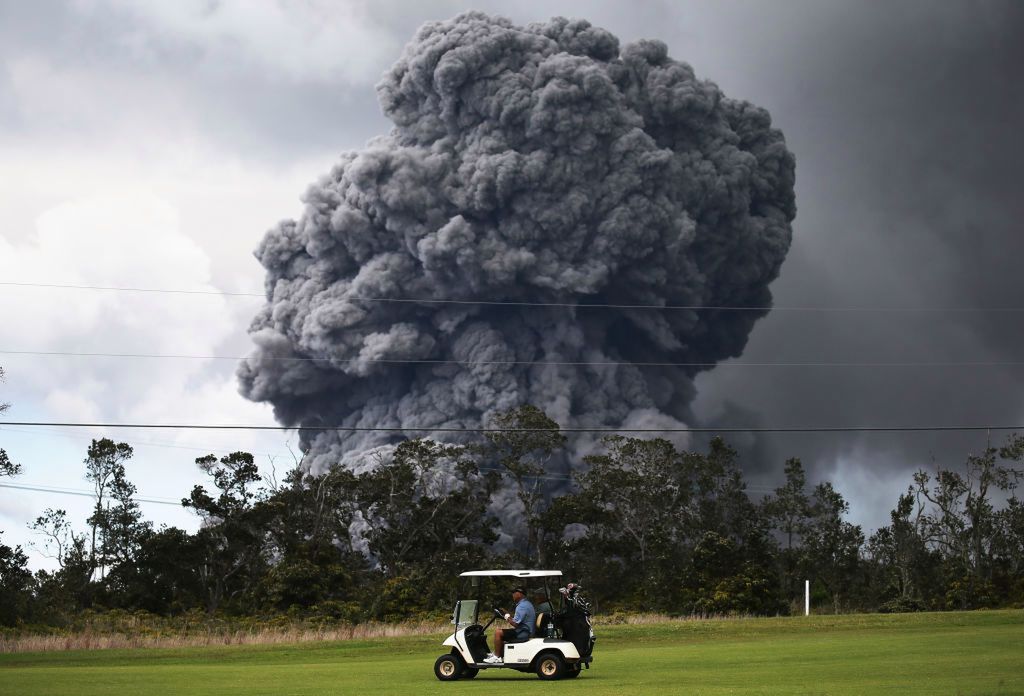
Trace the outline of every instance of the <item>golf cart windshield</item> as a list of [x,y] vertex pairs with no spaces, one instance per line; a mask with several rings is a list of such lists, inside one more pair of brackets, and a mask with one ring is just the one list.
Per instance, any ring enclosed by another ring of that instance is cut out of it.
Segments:
[[456,614],[455,621],[457,628],[462,628],[477,623],[479,604],[478,600],[472,599],[459,600],[456,605]]

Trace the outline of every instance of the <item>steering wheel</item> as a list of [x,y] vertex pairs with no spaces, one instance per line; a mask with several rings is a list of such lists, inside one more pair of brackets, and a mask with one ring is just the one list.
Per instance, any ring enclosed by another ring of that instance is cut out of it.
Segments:
[[504,614],[500,609],[496,608],[492,608],[493,614],[492,618],[487,623],[483,628],[484,631],[492,625],[494,621],[500,618],[502,619],[504,618]]

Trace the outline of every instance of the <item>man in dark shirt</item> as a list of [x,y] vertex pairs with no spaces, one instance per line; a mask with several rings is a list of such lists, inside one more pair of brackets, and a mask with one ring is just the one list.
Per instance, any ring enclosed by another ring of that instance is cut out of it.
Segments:
[[548,597],[546,589],[543,587],[538,587],[533,592],[533,602],[537,614],[546,613],[548,614],[550,618],[554,611]]

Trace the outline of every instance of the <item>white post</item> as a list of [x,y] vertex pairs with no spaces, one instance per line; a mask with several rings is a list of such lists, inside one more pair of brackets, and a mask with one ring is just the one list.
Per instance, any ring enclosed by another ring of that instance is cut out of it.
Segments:
[[805,580],[805,616],[809,616],[810,600],[809,580]]

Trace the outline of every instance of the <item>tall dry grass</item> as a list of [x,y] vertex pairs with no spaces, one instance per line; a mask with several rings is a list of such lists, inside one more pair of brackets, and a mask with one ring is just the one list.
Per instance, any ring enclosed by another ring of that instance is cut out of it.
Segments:
[[308,642],[361,640],[444,633],[449,626],[433,621],[414,621],[394,624],[380,623],[369,623],[321,629],[274,628],[218,631],[214,630],[166,635],[152,635],[89,631],[61,634],[11,636],[0,636],[0,653],[79,650],[194,647],[238,645],[300,643]]
[[654,612],[614,612],[607,615],[598,615],[593,618],[594,626],[609,625],[637,625],[708,621],[725,621],[742,620],[752,618],[758,618],[753,615],[743,614],[692,614],[680,616]]
[[[212,625],[193,625],[176,630],[164,628],[158,632],[142,621],[129,616],[116,624],[123,630],[106,630],[88,625],[83,629],[44,634],[0,635],[0,653],[81,650],[169,648],[297,643],[364,640],[421,635],[445,634],[451,630],[450,624],[435,619],[390,623],[372,622],[350,625],[346,624],[320,628],[287,626],[242,628]],[[594,625],[637,625],[716,620],[737,620],[749,617],[708,615],[671,616],[667,614],[614,612],[594,617]]]

